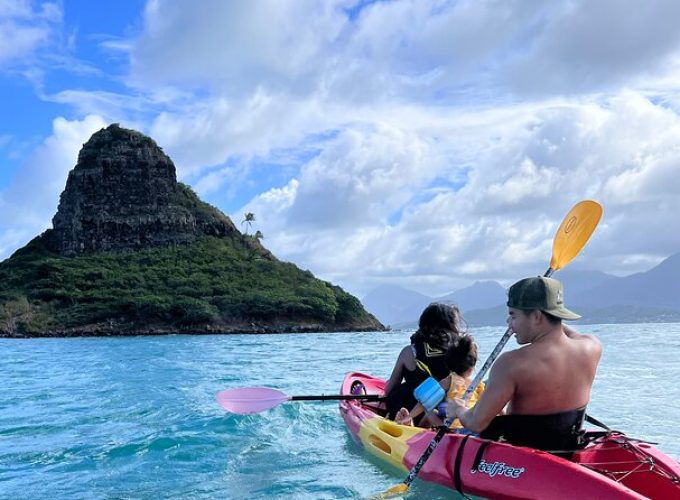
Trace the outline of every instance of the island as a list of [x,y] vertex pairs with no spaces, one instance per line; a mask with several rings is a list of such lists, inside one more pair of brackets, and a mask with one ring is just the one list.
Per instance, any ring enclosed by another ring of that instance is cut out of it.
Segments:
[[316,278],[311,272],[276,258],[261,242],[261,233],[243,234],[225,214],[201,200],[190,187],[177,181],[174,163],[151,138],[139,132],[113,124],[97,132],[83,145],[74,168],[70,172],[51,227],[0,263],[0,337],[48,337],[129,335],[181,333],[192,334],[382,331],[386,327],[366,311],[359,300],[338,286]]

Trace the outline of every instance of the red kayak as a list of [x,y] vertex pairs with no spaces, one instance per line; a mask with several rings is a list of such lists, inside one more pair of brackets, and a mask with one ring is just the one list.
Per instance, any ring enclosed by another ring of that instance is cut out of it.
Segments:
[[[650,444],[629,437],[617,431],[589,431],[586,435],[588,443],[583,449],[577,450],[569,460],[541,451],[454,433],[446,434],[418,475],[420,479],[439,484],[466,494],[496,499],[644,499],[680,499],[680,465]],[[400,425],[387,419],[377,403],[344,400],[339,403],[341,414],[353,439],[376,457],[407,472],[413,467],[436,434],[428,429]],[[381,394],[386,381],[357,372],[346,375],[341,388],[342,395],[352,394],[352,388],[361,382],[367,394]]]

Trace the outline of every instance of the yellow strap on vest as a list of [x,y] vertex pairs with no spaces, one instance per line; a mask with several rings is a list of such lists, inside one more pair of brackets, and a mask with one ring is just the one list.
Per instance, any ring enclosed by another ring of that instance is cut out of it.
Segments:
[[425,372],[431,377],[432,377],[431,371],[430,370],[428,366],[423,362],[417,359],[416,360],[416,364],[418,368]]

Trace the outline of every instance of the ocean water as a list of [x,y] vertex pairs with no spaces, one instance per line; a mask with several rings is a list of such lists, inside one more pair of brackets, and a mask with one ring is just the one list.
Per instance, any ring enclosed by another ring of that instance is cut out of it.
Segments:
[[[0,498],[38,499],[277,498],[362,498],[399,483],[406,475],[373,460],[349,438],[335,402],[289,402],[261,414],[242,416],[225,413],[215,402],[215,392],[227,388],[265,385],[290,394],[337,394],[344,373],[356,370],[387,377],[399,351],[408,341],[410,330],[385,333],[175,336],[148,337],[0,340]],[[680,460],[680,324],[584,325],[578,329],[598,335],[605,348],[589,408],[591,415],[632,436],[653,441],[666,453]],[[503,333],[504,327],[474,330],[483,360]],[[453,498],[453,491],[416,481],[412,489],[415,498]],[[512,339],[506,350],[516,345]]]

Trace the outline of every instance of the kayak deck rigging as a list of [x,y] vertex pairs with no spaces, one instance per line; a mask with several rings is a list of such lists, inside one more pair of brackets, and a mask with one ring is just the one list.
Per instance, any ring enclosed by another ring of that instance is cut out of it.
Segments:
[[[680,498],[680,465],[648,442],[631,438],[620,432],[599,425],[607,430],[588,430],[584,436],[584,447],[576,450],[556,450],[561,456],[538,450],[451,432],[445,435],[429,461],[421,468],[420,478],[470,495],[498,499],[538,498],[542,499],[603,498],[611,499]],[[407,472],[414,466],[432,439],[436,430],[400,425],[385,418],[380,404],[350,400],[340,402],[340,411],[352,438],[374,456]],[[364,394],[382,394],[384,383],[382,379],[355,372],[347,374],[341,389],[342,394],[349,394],[351,385],[359,380],[365,388]]]
[[663,466],[659,465],[654,457],[642,449],[640,444],[649,446],[655,443],[629,437],[618,431],[611,431],[589,442],[603,445],[600,449],[600,453],[611,452],[620,453],[621,449],[627,453],[633,455],[633,459],[629,460],[583,461],[577,462],[581,465],[604,475],[616,482],[623,483],[631,474],[653,473],[675,484],[680,484],[680,477],[672,472],[668,472]]

